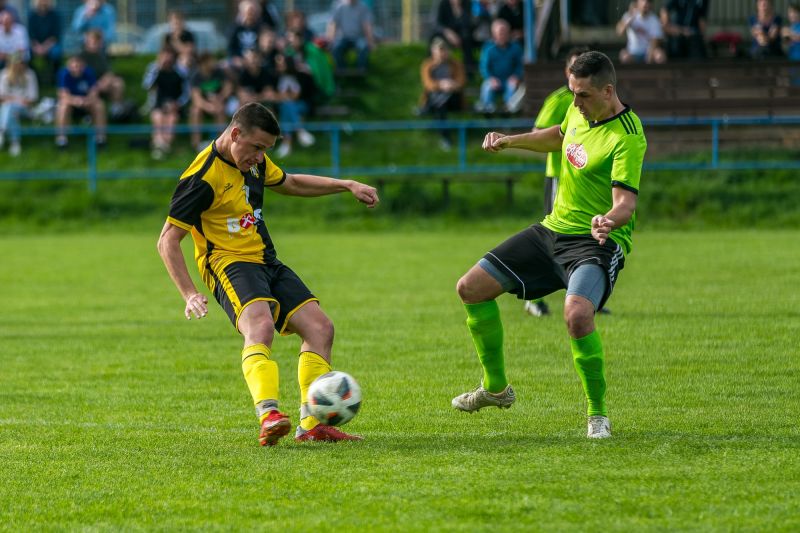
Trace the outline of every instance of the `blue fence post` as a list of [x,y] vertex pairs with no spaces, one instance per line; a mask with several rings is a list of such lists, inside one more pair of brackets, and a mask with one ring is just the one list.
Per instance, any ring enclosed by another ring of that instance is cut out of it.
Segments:
[[336,178],[340,178],[340,167],[341,163],[340,144],[340,129],[338,123],[331,131],[331,151],[332,177]]
[[711,161],[712,169],[718,169],[719,165],[719,122],[717,119],[713,119],[711,123],[712,129],[712,157]]
[[88,184],[89,192],[93,194],[97,192],[98,171],[97,168],[97,149],[95,140],[95,133],[94,128],[83,128],[86,134],[88,169]]

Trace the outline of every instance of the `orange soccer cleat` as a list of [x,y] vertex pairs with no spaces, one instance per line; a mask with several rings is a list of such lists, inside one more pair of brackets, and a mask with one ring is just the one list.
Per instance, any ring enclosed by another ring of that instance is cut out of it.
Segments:
[[259,442],[261,446],[273,446],[277,444],[278,440],[287,435],[290,431],[291,423],[288,416],[277,410],[272,410],[264,420],[261,425],[261,430],[259,436]]

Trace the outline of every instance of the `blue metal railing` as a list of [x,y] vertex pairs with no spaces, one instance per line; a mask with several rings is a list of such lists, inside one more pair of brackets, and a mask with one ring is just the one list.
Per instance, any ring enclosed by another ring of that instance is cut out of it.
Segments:
[[[313,167],[294,167],[290,164],[281,166],[292,172],[323,174],[338,178],[345,175],[377,176],[384,175],[518,173],[544,171],[544,163],[540,160],[517,163],[502,163],[500,158],[493,164],[470,162],[467,156],[467,131],[472,130],[525,131],[531,129],[532,119],[496,119],[492,120],[411,121],[348,122],[308,123],[303,126],[313,132],[328,134],[330,139],[329,165]],[[456,162],[449,164],[439,164],[356,166],[343,166],[342,161],[342,136],[358,132],[393,131],[397,132],[439,130],[456,130],[457,136]],[[645,170],[703,170],[800,169],[800,160],[751,160],[721,161],[720,156],[720,128],[731,126],[755,126],[800,125],[800,117],[770,117],[642,118],[645,127],[710,127],[710,157],[704,162],[681,160],[655,161],[645,163]],[[177,177],[184,168],[135,168],[108,170],[98,168],[98,161],[102,156],[97,150],[95,139],[96,132],[93,127],[71,127],[66,132],[71,136],[83,136],[86,140],[86,167],[82,169],[69,169],[30,171],[0,170],[0,180],[25,180],[36,179],[87,180],[90,191],[95,192],[100,180]],[[113,125],[106,129],[109,136],[151,135],[151,125],[137,125]],[[27,127],[22,129],[23,136],[55,136],[56,130],[51,127]],[[193,129],[186,125],[176,127],[176,134],[188,134]],[[201,129],[207,134],[217,134],[219,127],[205,126]]]

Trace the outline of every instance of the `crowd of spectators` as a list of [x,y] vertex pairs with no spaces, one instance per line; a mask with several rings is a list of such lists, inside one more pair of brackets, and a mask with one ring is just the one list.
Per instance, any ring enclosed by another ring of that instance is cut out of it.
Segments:
[[[291,10],[284,18],[271,0],[239,0],[224,57],[198,53],[195,37],[187,27],[184,14],[176,10],[168,14],[168,29],[155,60],[146,67],[141,83],[147,94],[146,103],[128,101],[124,78],[117,73],[107,51],[116,38],[116,11],[106,0],[86,0],[76,9],[67,27],[50,0],[35,0],[28,15],[29,27],[22,26],[15,8],[0,1],[0,147],[10,140],[9,151],[14,157],[22,151],[19,140],[20,119],[37,114],[46,119],[51,116],[57,131],[55,142],[60,149],[69,146],[69,125],[86,121],[94,125],[94,139],[100,148],[106,144],[106,126],[109,121],[119,122],[144,115],[152,122],[151,155],[158,160],[171,151],[177,125],[187,121],[191,130],[190,139],[194,148],[204,148],[211,127],[205,123],[223,124],[241,104],[257,100],[275,109],[287,131],[276,152],[279,157],[288,156],[295,142],[310,147],[316,140],[302,125],[306,118],[335,94],[336,71],[365,76],[375,42],[370,9],[360,0],[341,0],[334,10],[326,35],[313,35],[303,12]],[[64,33],[79,43],[79,51],[64,55]],[[55,93],[55,98],[44,99],[36,106],[40,88]]]

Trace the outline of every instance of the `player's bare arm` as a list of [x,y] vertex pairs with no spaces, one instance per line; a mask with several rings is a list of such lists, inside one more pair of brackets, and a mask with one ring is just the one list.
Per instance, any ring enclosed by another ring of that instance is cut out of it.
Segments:
[[340,180],[327,177],[304,174],[287,174],[284,183],[271,189],[281,194],[294,196],[315,197],[349,191],[356,199],[370,208],[376,207],[379,202],[377,191],[374,187],[352,180]]
[[483,149],[489,152],[498,152],[508,148],[516,148],[545,153],[550,152],[556,152],[561,150],[563,138],[560,130],[560,126],[556,125],[549,128],[539,129],[534,131],[516,135],[507,135],[496,132],[491,132],[486,135],[483,142]]
[[592,227],[591,234],[602,246],[608,238],[609,233],[615,229],[623,226],[629,222],[635,210],[637,201],[637,193],[620,187],[613,187],[612,192],[613,203],[612,209],[604,215],[597,215],[592,218]]
[[187,231],[166,221],[158,241],[158,250],[170,276],[186,303],[184,314],[187,319],[191,319],[192,314],[199,318],[206,316],[208,309],[208,298],[197,290],[189,274],[180,245],[181,240],[187,235]]

